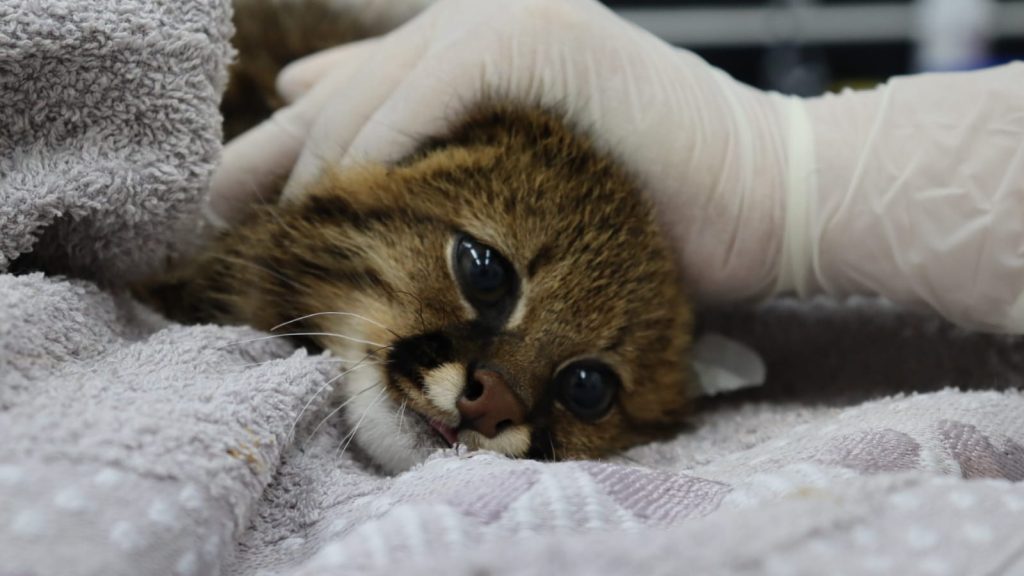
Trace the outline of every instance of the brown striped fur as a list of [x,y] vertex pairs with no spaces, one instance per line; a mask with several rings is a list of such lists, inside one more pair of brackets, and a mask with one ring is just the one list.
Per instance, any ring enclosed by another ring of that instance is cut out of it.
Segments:
[[[446,136],[424,143],[419,153],[393,166],[363,166],[341,171],[329,170],[297,200],[260,209],[254,218],[222,236],[197,258],[145,290],[145,297],[178,321],[246,323],[265,330],[298,317],[321,312],[354,312],[364,317],[322,314],[292,325],[290,331],[341,335],[387,346],[426,334],[436,334],[447,348],[412,377],[388,364],[390,349],[333,336],[313,336],[314,343],[343,357],[370,357],[385,363],[371,368],[382,381],[390,415],[405,401],[409,413],[457,425],[457,414],[430,397],[468,365],[481,362],[500,369],[528,410],[528,424],[502,440],[460,435],[472,447],[495,449],[511,455],[551,459],[599,457],[680,431],[695,391],[688,364],[692,317],[670,249],[653,219],[652,209],[628,174],[557,115],[534,107],[493,102],[464,115]],[[464,232],[502,252],[522,279],[520,310],[498,330],[482,329],[462,297],[451,268],[452,241]],[[574,358],[598,358],[614,368],[623,383],[611,412],[594,423],[577,419],[553,397],[552,380],[557,368]],[[403,469],[428,452],[416,443],[438,446],[422,425],[413,439],[400,441],[408,454],[392,457],[370,431],[354,440],[387,468]]]

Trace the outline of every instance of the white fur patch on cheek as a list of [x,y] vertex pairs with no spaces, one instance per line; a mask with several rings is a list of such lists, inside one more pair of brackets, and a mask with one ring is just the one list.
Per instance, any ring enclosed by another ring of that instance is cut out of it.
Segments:
[[424,389],[426,397],[438,409],[449,414],[458,420],[459,416],[456,404],[462,395],[465,387],[466,367],[458,363],[447,363],[424,373]]
[[459,433],[459,440],[471,448],[492,451],[513,457],[522,457],[526,455],[530,447],[531,430],[527,425],[517,425],[508,428],[493,438],[489,438],[472,430],[464,430]]
[[387,472],[395,473],[408,469],[424,459],[438,447],[427,441],[422,430],[423,424],[416,425],[416,416],[396,405],[386,393],[383,380],[385,376],[379,368],[373,366],[368,369],[354,372],[345,379],[341,389],[342,396],[347,403],[344,410],[344,419],[349,429],[353,431],[353,441]]

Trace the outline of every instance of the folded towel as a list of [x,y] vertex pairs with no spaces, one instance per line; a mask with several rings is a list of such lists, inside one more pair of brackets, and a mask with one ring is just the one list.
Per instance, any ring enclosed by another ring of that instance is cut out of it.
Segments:
[[0,575],[42,575],[436,573],[449,574],[718,574],[1023,573],[1024,563],[1024,399],[1019,391],[1024,351],[1019,340],[966,334],[931,318],[907,315],[882,304],[779,303],[711,318],[711,328],[755,346],[769,362],[766,387],[710,402],[690,433],[602,462],[546,463],[510,460],[492,454],[440,451],[423,465],[394,478],[382,476],[353,449],[341,450],[347,431],[327,392],[338,364],[244,327],[175,326],[131,300],[117,287],[154,269],[195,234],[202,195],[219,152],[218,102],[230,53],[228,5],[210,0],[7,0],[0,10],[0,288]]

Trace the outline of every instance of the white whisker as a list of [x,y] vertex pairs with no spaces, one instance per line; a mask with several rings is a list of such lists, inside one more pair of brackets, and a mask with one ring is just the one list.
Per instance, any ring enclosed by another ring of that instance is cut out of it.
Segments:
[[371,409],[377,404],[384,395],[386,391],[386,387],[382,386],[380,391],[373,401],[364,410],[361,416],[351,431],[347,436],[343,445],[339,447],[340,452],[336,454],[336,458],[343,456],[349,445],[352,441],[359,428]]
[[286,438],[288,443],[292,440],[293,435],[298,423],[305,412],[312,403],[321,393],[335,382],[346,375],[356,370],[365,368],[374,364],[367,364],[361,365],[358,364],[341,372],[335,376],[326,381],[324,385],[313,394],[300,411],[294,420]]
[[399,426],[399,434],[401,434],[404,426],[404,416],[407,404],[408,404],[408,399],[404,399],[398,412]]
[[363,364],[375,365],[383,363],[379,361],[369,361],[365,360],[371,355],[368,354],[361,359],[337,358],[333,358],[326,361],[336,363]]
[[314,437],[316,433],[324,423],[359,396],[372,389],[380,383],[376,382],[372,384],[352,395],[352,397],[342,403],[323,418],[317,426],[312,430],[307,438],[307,440]]
[[386,326],[376,321],[361,315],[351,312],[328,311],[324,312],[319,312],[305,315],[279,324],[270,329],[271,333],[282,327],[311,318],[325,315],[353,317],[367,322],[395,334],[392,330]]
[[339,338],[353,342],[358,343],[376,346],[382,349],[390,348],[390,346],[375,342],[335,333],[325,332],[298,332],[291,333],[272,335],[245,340],[227,344],[217,349],[238,345],[277,338],[300,336],[326,336]]
[[[376,365],[382,363],[379,361],[365,362],[366,356],[364,356],[363,360],[351,359],[336,357],[331,357],[318,360],[321,362],[332,364],[341,364],[345,363],[354,364],[359,364],[364,363],[368,365]],[[237,367],[246,368],[250,368],[264,365],[269,363],[286,360],[286,358],[274,358],[260,362],[248,363],[238,365]]]

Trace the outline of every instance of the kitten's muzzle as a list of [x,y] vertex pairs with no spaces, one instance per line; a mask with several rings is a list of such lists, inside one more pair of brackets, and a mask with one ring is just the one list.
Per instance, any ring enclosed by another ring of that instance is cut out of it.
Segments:
[[461,428],[471,429],[489,438],[493,438],[506,428],[524,423],[526,419],[526,408],[510,387],[505,377],[497,371],[485,369],[473,369],[470,375],[462,396],[456,401],[456,407],[462,418]]

